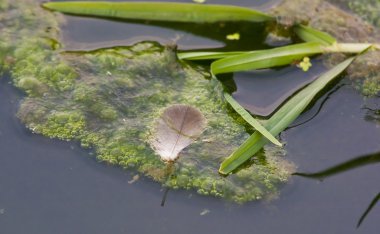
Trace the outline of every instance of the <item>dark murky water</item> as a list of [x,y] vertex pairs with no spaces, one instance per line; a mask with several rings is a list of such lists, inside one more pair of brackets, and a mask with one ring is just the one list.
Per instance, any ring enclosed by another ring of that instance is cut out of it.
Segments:
[[[32,134],[24,128],[15,116],[22,95],[8,83],[10,79],[2,78],[0,85],[0,234],[54,234],[79,233],[88,234],[162,233],[257,233],[261,234],[284,233],[304,234],[339,233],[378,234],[380,229],[379,223],[380,211],[379,204],[372,209],[360,228],[356,229],[357,222],[371,201],[380,191],[380,169],[378,161],[358,167],[352,167],[326,178],[322,181],[298,176],[294,176],[291,182],[283,187],[280,198],[271,202],[253,202],[240,206],[209,197],[203,197],[189,191],[170,191],[165,206],[160,206],[163,191],[159,185],[143,178],[132,184],[128,183],[135,174],[96,162],[91,152],[81,149],[76,143],[59,141]],[[365,102],[379,104],[379,100],[363,100],[361,96],[342,81],[330,92],[321,97],[312,108],[299,118],[293,126],[299,125],[280,134],[287,144],[288,157],[297,164],[299,172],[317,172],[366,155],[380,152],[380,125],[366,119]],[[284,69],[279,71],[263,72],[258,79],[248,80],[245,73],[235,76],[237,91],[234,95],[247,106],[255,107],[254,111],[268,112],[270,108],[260,110],[259,106],[273,106],[294,86],[283,86],[287,83],[274,78],[281,74],[294,78],[291,85],[296,85],[306,81],[294,69]],[[85,19],[84,23],[77,17],[70,17],[64,36],[74,50],[77,45],[100,43],[110,45],[112,41],[123,40],[125,34],[118,30],[130,27],[118,22]],[[161,28],[134,24],[126,31],[131,35],[156,36],[166,38],[172,38]],[[223,46],[190,33],[182,43],[197,48],[206,45],[212,48]],[[262,97],[268,94],[270,87],[279,95],[271,100]],[[109,30],[99,38],[99,27]],[[249,1],[239,1],[239,4],[253,6]],[[282,84],[274,87],[269,82]],[[228,4],[228,0],[215,2]],[[151,27],[144,33],[144,27]],[[256,1],[258,5],[266,1]],[[178,31],[173,29],[172,36]],[[316,66],[316,73],[321,69]],[[271,81],[263,80],[272,77]]]
[[326,70],[321,61],[313,61],[313,65],[307,73],[296,67],[290,67],[282,68],[274,72],[271,70],[266,70],[246,72],[241,72],[235,73],[233,78],[235,82],[236,89],[233,95],[237,101],[252,113],[262,116],[267,116],[271,114],[292,94],[317,78]]

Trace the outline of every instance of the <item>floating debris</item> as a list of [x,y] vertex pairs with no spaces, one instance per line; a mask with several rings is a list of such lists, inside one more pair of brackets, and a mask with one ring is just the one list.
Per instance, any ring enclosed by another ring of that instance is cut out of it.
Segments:
[[128,181],[128,184],[132,184],[136,182],[140,179],[140,176],[137,174],[133,176],[131,180]]
[[209,214],[211,211],[207,209],[203,209],[200,213],[200,216],[203,216]]
[[297,64],[297,67],[301,68],[304,72],[307,72],[310,68],[311,66],[312,68],[312,63],[310,62],[310,58],[308,57],[304,57],[302,61],[301,62]]

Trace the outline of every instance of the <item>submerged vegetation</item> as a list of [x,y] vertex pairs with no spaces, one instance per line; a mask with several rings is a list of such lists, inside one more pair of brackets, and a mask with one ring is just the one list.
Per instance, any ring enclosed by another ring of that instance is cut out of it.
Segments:
[[[284,159],[283,149],[267,144],[271,141],[280,147],[281,143],[274,137],[287,128],[310,104],[322,90],[348,68],[348,75],[364,95],[375,95],[380,91],[378,31],[371,25],[322,0],[285,0],[268,14],[242,7],[173,3],[50,2],[42,5],[46,8],[72,14],[102,17],[204,23],[235,21],[266,22],[272,33],[280,37],[289,37],[295,44],[260,51],[200,52],[177,52],[174,48],[151,42],[142,42],[132,46],[109,48],[83,52],[64,52],[59,42],[59,23],[62,19],[59,14],[42,9],[32,0],[0,0],[0,32],[3,37],[0,41],[0,71],[9,71],[15,85],[26,92],[27,96],[21,104],[18,116],[33,132],[64,140],[78,140],[85,147],[94,147],[99,160],[125,168],[133,168],[171,188],[195,189],[201,194],[223,197],[239,202],[243,202],[276,196],[278,185],[287,181],[294,170],[294,165]],[[268,120],[254,118],[227,93],[215,76],[224,73],[267,68],[296,64],[306,72],[312,64],[309,57],[324,54],[326,63],[331,69],[292,96]],[[211,74],[203,67],[190,65],[184,60],[216,60],[210,65]],[[169,173],[167,164],[156,155],[170,162],[180,155]],[[196,123],[186,121],[189,109]],[[290,14],[296,16],[291,19],[284,16]],[[196,127],[187,129],[186,124]],[[20,14],[10,14],[16,10]]]

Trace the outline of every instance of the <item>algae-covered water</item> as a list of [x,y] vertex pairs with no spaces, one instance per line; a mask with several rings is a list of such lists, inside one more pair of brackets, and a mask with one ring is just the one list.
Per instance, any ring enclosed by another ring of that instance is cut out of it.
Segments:
[[[83,149],[78,141],[66,142],[32,133],[16,116],[25,94],[12,85],[12,79],[7,72],[0,80],[0,233],[209,233],[370,233],[378,233],[380,229],[378,222],[380,211],[378,205],[373,208],[360,227],[356,228],[357,223],[371,201],[380,191],[379,176],[380,131],[378,111],[380,104],[378,96],[364,98],[358,89],[353,88],[351,81],[343,78],[317,100],[312,108],[306,112],[279,137],[285,143],[286,161],[292,162],[298,172],[312,173],[343,165],[327,172],[323,178],[313,179],[292,175],[287,182],[276,186],[275,193],[264,193],[265,199],[240,205],[218,198],[198,195],[196,190],[170,190],[164,207],[160,205],[165,190],[159,184],[131,169],[126,171],[117,166],[100,163],[95,157],[98,153],[93,149]],[[224,50],[264,49],[272,46],[265,39],[265,28],[261,25],[229,25],[213,32],[213,26],[200,26],[157,23],[125,22],[67,16],[60,35],[66,50],[81,51],[121,45],[130,45],[146,40],[172,44],[177,43],[180,50],[205,48]],[[221,79],[238,101],[250,111],[264,115],[270,114],[294,89],[326,70],[321,61],[315,60],[308,76],[295,67],[261,72],[238,73]],[[234,1],[233,4],[265,9],[280,1]],[[237,31],[241,32],[241,41],[227,41],[225,35]],[[69,58],[81,67],[87,61]],[[212,3],[232,4],[230,1],[213,1]],[[85,70],[89,75],[94,71]]]

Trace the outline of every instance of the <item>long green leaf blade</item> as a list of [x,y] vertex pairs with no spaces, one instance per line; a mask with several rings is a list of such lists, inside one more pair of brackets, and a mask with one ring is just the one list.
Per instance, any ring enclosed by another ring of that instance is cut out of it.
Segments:
[[236,51],[230,52],[204,52],[200,51],[202,52],[183,52],[177,53],[178,58],[184,60],[212,60],[219,59],[232,56],[239,55],[246,53],[250,53],[248,52],[240,52]]
[[[300,91],[282,106],[263,126],[268,129],[271,134],[275,136],[288,127],[306,108],[317,94],[329,83],[346,69],[351,64],[355,57],[346,60],[324,74],[316,80]],[[219,170],[220,174],[229,174],[261,149],[268,141],[260,134],[255,132],[235,151],[227,158],[222,163]]]
[[306,42],[318,42],[324,45],[331,45],[337,42],[337,40],[333,37],[330,35],[326,33],[307,26],[301,25],[297,25],[294,30],[297,35],[303,40]]
[[205,23],[212,23],[222,21],[240,21],[261,22],[274,20],[273,17],[261,12],[248,8],[225,5],[216,5],[185,3],[161,2],[90,2],[79,1],[77,2],[52,2],[44,3],[43,6],[48,9],[66,13],[86,16],[105,17],[109,18],[128,19],[151,20],[182,22]]
[[309,56],[321,53],[323,52],[323,47],[320,43],[316,42],[307,42],[309,43],[304,43],[277,48],[241,54],[241,55],[232,56],[222,59],[216,61],[211,64],[211,70],[215,75],[217,74],[233,72],[259,69],[268,68],[286,65],[290,64],[295,61],[304,58],[305,56]]
[[260,133],[266,138],[274,144],[279,146],[283,146],[267,129],[260,124],[261,123],[254,118],[253,118],[251,114],[247,111],[235,100],[233,98],[230,94],[224,92],[224,96],[226,100],[241,117],[255,129]]

